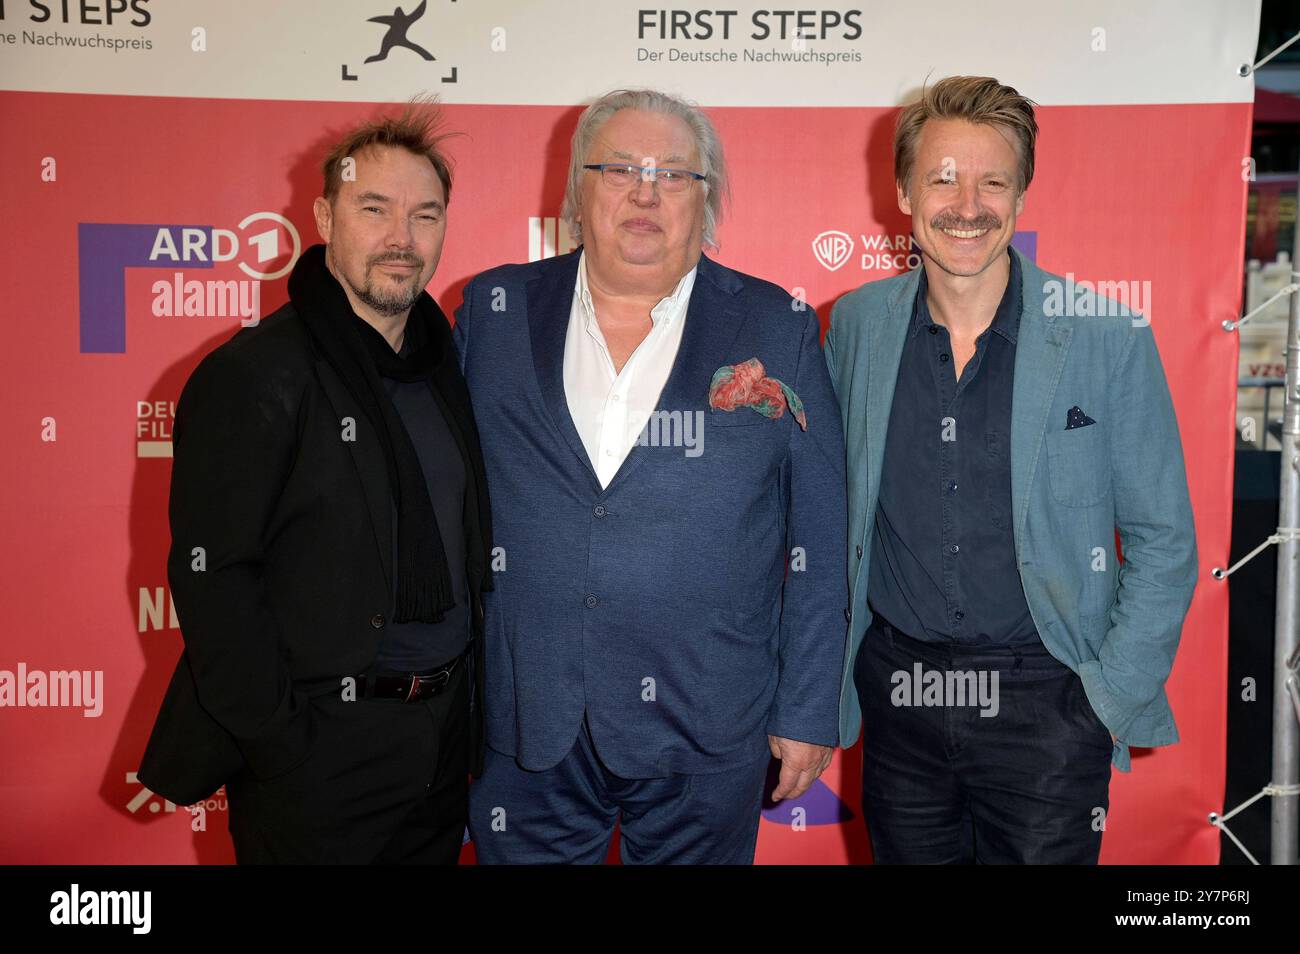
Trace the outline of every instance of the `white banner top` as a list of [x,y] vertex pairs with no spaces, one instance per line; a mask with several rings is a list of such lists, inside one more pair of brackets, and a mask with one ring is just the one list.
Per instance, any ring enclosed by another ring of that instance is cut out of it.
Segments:
[[592,4],[544,0],[0,0],[0,88],[27,91],[278,100],[403,101],[420,91],[437,92],[446,103],[576,105],[614,87],[652,86],[713,106],[894,106],[913,98],[923,82],[955,74],[992,75],[1044,105],[1252,102],[1254,81],[1238,71],[1254,61],[1260,0],[1093,0],[1085,4],[1053,0],[1002,0],[977,20],[944,12],[970,12],[970,0],[928,0],[924,3],[806,1],[798,8],[774,9],[765,1],[658,7],[646,0],[606,0]]

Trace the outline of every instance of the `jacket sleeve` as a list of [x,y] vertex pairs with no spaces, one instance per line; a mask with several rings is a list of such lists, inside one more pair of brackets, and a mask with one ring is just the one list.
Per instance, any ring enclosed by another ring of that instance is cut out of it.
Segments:
[[820,323],[813,309],[806,309],[797,373],[791,387],[806,407],[807,431],[791,424],[787,524],[787,568],[780,625],[779,684],[766,729],[770,735],[836,747],[839,735],[839,700],[844,650],[847,577],[846,557],[847,521],[843,433],[840,412],[820,346]]
[[202,361],[185,386],[177,407],[169,511],[172,541],[168,561],[168,576],[200,704],[234,739],[250,770],[263,779],[287,772],[307,757],[315,736],[315,723],[306,695],[294,690],[281,650],[277,625],[262,583],[266,540],[275,505],[295,458],[295,427],[269,387],[228,351],[220,348]]
[[1133,720],[1157,697],[1170,672],[1197,578],[1197,548],[1181,443],[1173,405],[1149,324],[1131,329],[1111,376],[1112,411],[1109,432],[1115,517],[1123,553],[1116,598],[1109,615],[1109,628],[1095,661],[1084,661],[1079,673],[1106,726],[1123,742]]

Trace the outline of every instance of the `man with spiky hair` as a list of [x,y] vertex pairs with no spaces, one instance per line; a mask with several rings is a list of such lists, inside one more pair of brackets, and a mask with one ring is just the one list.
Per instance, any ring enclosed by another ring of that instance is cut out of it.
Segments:
[[323,162],[324,188],[313,209],[322,243],[303,252],[289,279],[289,303],[254,327],[244,329],[204,358],[187,383],[178,404],[170,504],[171,544],[168,573],[185,644],[139,773],[144,784],[180,804],[194,803],[225,783],[236,858],[240,863],[456,863],[465,827],[468,773],[481,765],[481,591],[489,586],[490,515],[477,433],[446,318],[424,289],[438,265],[446,230],[451,176],[433,103],[417,101],[402,116],[369,123],[346,134]]

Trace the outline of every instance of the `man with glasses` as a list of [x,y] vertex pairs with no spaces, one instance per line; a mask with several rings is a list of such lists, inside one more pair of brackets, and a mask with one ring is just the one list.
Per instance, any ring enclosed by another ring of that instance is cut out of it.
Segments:
[[487,755],[483,777],[471,786],[470,826],[480,862],[562,863],[603,861],[621,813],[621,858],[637,863],[751,863],[770,755],[781,761],[773,799],[800,797],[828,764],[837,738],[837,685],[844,649],[846,511],[841,424],[820,346],[816,313],[774,285],[723,267],[701,253],[714,239],[727,181],[721,145],[707,116],[680,100],[652,91],[616,91],[587,109],[575,131],[563,215],[583,247],[557,259],[490,270],[468,284],[454,330],[482,437],[493,506],[495,590],[485,602]]

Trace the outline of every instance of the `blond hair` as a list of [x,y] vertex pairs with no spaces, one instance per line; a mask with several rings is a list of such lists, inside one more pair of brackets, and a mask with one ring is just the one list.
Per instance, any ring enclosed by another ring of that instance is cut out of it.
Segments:
[[1031,100],[991,77],[952,76],[923,89],[920,100],[905,107],[899,116],[894,137],[895,180],[900,188],[908,193],[915,159],[916,144],[923,126],[929,119],[962,119],[972,123],[987,124],[1004,128],[1012,134],[1019,158],[1018,191],[1023,193],[1031,182],[1034,170],[1034,152],[1038,129]]

